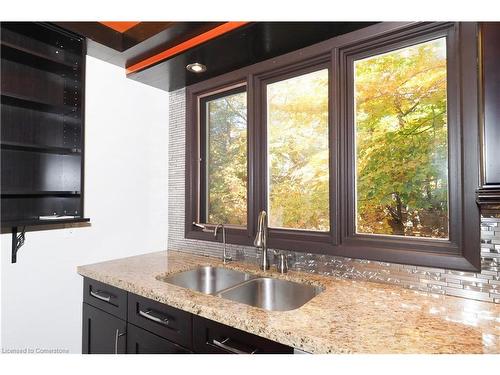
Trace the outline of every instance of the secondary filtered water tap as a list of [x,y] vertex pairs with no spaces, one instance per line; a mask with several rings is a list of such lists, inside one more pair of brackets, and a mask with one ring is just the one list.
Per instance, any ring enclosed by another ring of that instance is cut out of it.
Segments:
[[208,228],[203,224],[192,222],[193,226],[199,228],[204,232],[213,233],[215,238],[217,238],[219,228],[223,229],[222,230],[223,255],[222,259],[224,264],[232,260],[232,259],[233,258],[228,255],[227,256],[226,239],[226,232],[224,224],[217,224],[215,228],[212,230]]
[[214,237],[216,238],[218,233],[218,229],[221,228],[222,230],[223,253],[223,262],[224,264],[232,260],[232,256],[231,258],[228,254],[227,256],[226,243],[226,232],[224,224],[217,224],[217,225],[214,230]]
[[278,259],[276,265],[277,271],[283,274],[288,272],[288,263],[286,254],[282,252],[281,252],[277,254]]

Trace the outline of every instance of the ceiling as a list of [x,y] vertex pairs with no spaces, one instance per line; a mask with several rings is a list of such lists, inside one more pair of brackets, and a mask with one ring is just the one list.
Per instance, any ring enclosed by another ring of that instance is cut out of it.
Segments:
[[121,33],[122,33],[139,24],[141,22],[127,22],[119,21],[117,22],[99,22],[102,24],[112,29]]
[[[58,22],[54,24],[87,38],[87,54],[125,68],[127,77],[164,90],[172,91],[209,78],[320,42],[330,38],[368,26],[376,22],[212,22]],[[186,65],[196,62],[206,65],[207,70],[199,75],[186,70]]]

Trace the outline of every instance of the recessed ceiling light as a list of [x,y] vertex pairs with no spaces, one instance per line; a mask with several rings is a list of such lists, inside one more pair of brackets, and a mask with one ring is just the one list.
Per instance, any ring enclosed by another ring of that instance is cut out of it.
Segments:
[[206,67],[205,65],[198,63],[193,63],[188,65],[187,64],[186,69],[189,71],[195,73],[200,73],[205,72],[207,68]]

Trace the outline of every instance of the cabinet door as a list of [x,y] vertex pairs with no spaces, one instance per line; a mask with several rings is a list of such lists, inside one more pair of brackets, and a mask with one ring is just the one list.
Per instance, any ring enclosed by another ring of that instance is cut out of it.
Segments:
[[126,349],[126,322],[101,310],[87,304],[83,302],[83,327],[82,354],[124,354]]
[[483,185],[500,187],[500,159],[498,156],[498,146],[500,138],[500,69],[498,64],[500,57],[500,23],[496,22],[486,22],[481,25],[482,41],[483,81],[484,119],[483,142]]
[[186,354],[190,353],[188,350],[165,339],[131,324],[127,324],[127,354]]
[[293,354],[293,348],[284,345],[252,334],[245,332],[236,329],[198,316],[193,316],[193,342],[194,352],[200,354]]

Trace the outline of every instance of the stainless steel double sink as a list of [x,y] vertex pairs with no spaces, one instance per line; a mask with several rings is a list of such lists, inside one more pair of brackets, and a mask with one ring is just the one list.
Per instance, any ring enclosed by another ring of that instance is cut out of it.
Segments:
[[222,267],[203,266],[198,268],[170,275],[159,279],[167,283],[182,287],[206,294],[215,296],[271,311],[285,311],[297,309],[323,291],[321,287],[274,278],[258,276]]

